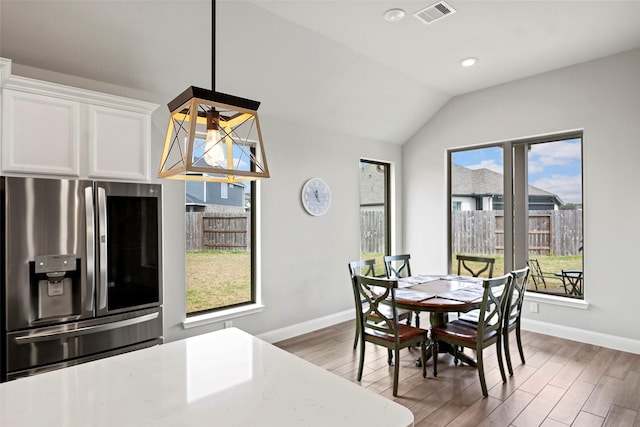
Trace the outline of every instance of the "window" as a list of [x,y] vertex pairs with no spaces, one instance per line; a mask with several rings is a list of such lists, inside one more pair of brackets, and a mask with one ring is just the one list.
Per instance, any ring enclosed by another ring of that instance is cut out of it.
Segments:
[[186,195],[185,223],[186,228],[186,314],[190,316],[256,302],[255,279],[255,258],[254,241],[255,217],[253,209],[256,184],[252,181],[234,184],[207,182],[205,187],[211,190],[211,197],[207,197],[206,201],[201,199],[202,187],[187,180],[185,187]]
[[462,209],[462,202],[460,201],[453,201],[452,204],[452,210],[455,211],[461,211]]
[[[495,275],[529,264],[532,269],[529,291],[583,299],[582,276],[583,229],[582,224],[582,132],[571,132],[548,137],[506,142],[502,144],[449,152],[449,193],[452,209],[450,216],[450,248],[453,272],[455,255],[460,253],[492,256],[496,258]],[[580,272],[579,291],[574,290],[562,276],[562,270]],[[460,210],[456,209],[454,202],[460,203]]]
[[361,259],[376,259],[376,266],[375,273],[380,276],[385,274],[383,257],[390,253],[390,224],[389,201],[389,176],[390,164],[366,160],[361,160],[359,165],[360,171],[360,224],[361,246]]

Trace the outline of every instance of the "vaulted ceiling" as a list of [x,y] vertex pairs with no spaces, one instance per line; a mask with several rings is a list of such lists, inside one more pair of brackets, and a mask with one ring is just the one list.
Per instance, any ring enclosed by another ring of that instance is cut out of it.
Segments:
[[[216,90],[261,101],[260,113],[364,138],[402,145],[452,97],[578,63],[640,47],[640,1],[521,1],[445,0],[456,11],[427,25],[412,15],[436,2],[432,0],[389,1],[385,0],[217,0],[215,86]],[[190,85],[211,88],[211,2],[207,0],[0,0],[0,56],[20,64],[155,93],[169,100]],[[382,19],[385,10],[400,7],[407,13],[402,21],[390,23]],[[464,69],[459,61],[470,56],[480,59],[476,66]]]

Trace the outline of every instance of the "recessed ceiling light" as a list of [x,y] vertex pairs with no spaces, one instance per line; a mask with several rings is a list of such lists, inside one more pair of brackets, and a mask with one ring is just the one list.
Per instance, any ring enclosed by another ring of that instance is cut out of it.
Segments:
[[478,59],[474,57],[469,57],[462,60],[461,60],[460,64],[464,67],[470,67],[475,65],[478,61]]
[[400,9],[390,9],[385,12],[383,16],[386,21],[392,23],[401,21],[405,16],[406,14],[404,10]]

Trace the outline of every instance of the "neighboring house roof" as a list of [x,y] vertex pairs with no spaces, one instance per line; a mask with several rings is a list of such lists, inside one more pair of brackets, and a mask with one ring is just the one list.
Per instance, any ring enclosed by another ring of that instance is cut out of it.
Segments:
[[378,164],[366,163],[360,169],[360,202],[361,206],[369,206],[384,205],[385,187],[384,172]]
[[198,205],[205,206],[206,204],[204,201],[188,193],[186,193],[185,197],[185,201],[186,205]]
[[[452,195],[457,196],[501,195],[503,194],[503,175],[485,168],[479,169],[470,169],[454,163],[452,163]],[[558,206],[565,203],[555,194],[529,184],[528,189],[529,196],[546,196],[556,199]]]

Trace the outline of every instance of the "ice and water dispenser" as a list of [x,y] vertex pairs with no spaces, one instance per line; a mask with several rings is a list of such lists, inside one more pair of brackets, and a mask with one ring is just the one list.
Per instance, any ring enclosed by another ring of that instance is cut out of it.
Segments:
[[80,259],[75,255],[60,254],[56,255],[36,256],[34,261],[30,261],[30,271],[32,296],[31,301],[32,318],[36,323],[67,318],[72,318],[81,314]]

